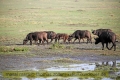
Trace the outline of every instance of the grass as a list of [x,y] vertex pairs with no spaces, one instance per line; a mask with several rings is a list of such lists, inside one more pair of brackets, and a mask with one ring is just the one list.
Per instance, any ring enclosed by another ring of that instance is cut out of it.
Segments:
[[59,43],[55,43],[51,45],[50,48],[51,49],[65,49],[65,46]]
[[98,67],[94,70],[97,71],[103,70],[104,72],[104,70],[109,71],[118,71],[118,68],[114,67],[101,65],[101,66]]
[[[115,56],[113,55],[119,56],[120,49],[118,45],[116,52],[112,50],[111,51],[105,50],[105,51],[94,49],[90,46],[90,49],[86,50],[82,50],[80,46],[77,45],[78,49],[72,45],[72,44],[66,47],[66,46],[57,43],[50,45],[49,49],[48,48],[49,45],[44,47],[42,45],[38,46],[31,46],[25,45],[27,46],[20,46],[15,44],[22,44],[24,39],[28,33],[38,31],[46,31],[48,30],[53,31],[57,33],[64,33],[71,34],[76,30],[87,30],[91,31],[91,29],[108,28],[113,30],[117,35],[118,40],[120,40],[120,28],[119,30],[120,24],[120,15],[119,17],[120,11],[120,1],[118,0],[78,0],[78,2],[75,2],[75,0],[0,0],[0,54],[9,53],[21,53],[28,57],[53,58],[55,58],[54,60],[44,60],[43,63],[48,63],[52,65],[53,66],[52,64],[60,65],[61,64],[80,63],[80,61],[78,60],[70,59],[73,57],[78,57],[84,55],[82,54],[94,53],[99,55],[108,56],[110,55]],[[30,52],[26,54],[25,53],[25,52],[30,50]],[[57,59],[56,59],[56,57],[61,57]],[[42,63],[39,60],[38,63]],[[11,46],[6,46],[6,45],[10,45]],[[15,45],[17,46],[12,46]]]
[[0,46],[0,53],[3,52],[16,52],[20,51],[24,52],[30,50],[26,47],[19,47],[7,46]]
[[[92,78],[99,79],[97,78],[102,79],[104,77],[109,77],[107,76],[108,72],[106,71],[98,71],[100,72],[96,71],[88,71],[90,72],[86,71],[82,72],[83,71],[46,71],[42,70],[44,71],[40,70],[42,71],[37,72],[39,71],[4,71],[3,76],[9,78],[18,78],[18,79],[22,77],[25,77],[30,79],[37,78],[42,78],[40,77],[45,78],[53,77],[57,79],[51,79],[54,80],[63,80],[69,78],[67,79],[73,78],[74,80],[75,77],[79,77],[79,79],[85,79]],[[21,75],[16,75],[18,74],[23,74]],[[103,74],[104,72],[104,76]]]
[[117,38],[120,38],[120,32],[119,28],[120,24],[119,22],[120,20],[119,16],[120,12],[119,6],[120,8],[120,4],[119,0],[110,0],[112,1],[104,0],[105,1],[101,0],[96,1],[94,0],[81,0],[77,2],[76,2],[73,0],[34,0],[36,1],[30,0],[24,0],[18,1],[14,0],[10,1],[6,0],[5,0],[0,1],[0,13],[1,11],[0,18],[0,44],[3,45],[4,45],[3,41],[9,44],[14,43],[12,44],[21,43],[27,34],[27,33],[36,31],[51,30],[56,32],[57,33],[62,32],[70,34],[74,32],[75,30],[80,29],[87,29],[91,31],[91,29],[105,28],[109,28],[113,30],[119,37]]
[[80,63],[80,61],[75,60],[68,58],[59,58],[61,59],[54,60],[54,62],[61,63]]

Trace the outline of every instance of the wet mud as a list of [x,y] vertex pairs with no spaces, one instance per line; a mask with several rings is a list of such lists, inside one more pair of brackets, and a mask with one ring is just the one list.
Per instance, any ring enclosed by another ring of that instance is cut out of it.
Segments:
[[[67,66],[71,65],[74,70],[77,69],[75,66],[76,63],[77,67],[80,67],[80,64],[84,64],[84,69],[82,67],[81,70],[86,70],[85,69],[86,64],[88,66],[91,62],[92,64],[90,65],[101,62],[102,65],[102,62],[107,62],[120,60],[120,51],[119,46],[120,48],[120,43],[118,43],[116,51],[111,50],[107,50],[105,47],[105,50],[101,50],[101,44],[96,45],[93,43],[94,44],[88,43],[90,44],[83,43],[79,44],[75,43],[77,44],[61,44],[66,48],[62,49],[51,49],[51,44],[45,45],[46,46],[41,45],[39,46],[35,45],[29,46],[31,45],[24,45],[30,48],[30,51],[26,52],[17,52],[14,54],[11,53],[7,54],[0,54],[0,71],[2,75],[2,71],[9,70],[23,70],[21,71],[28,70],[38,71],[41,70],[55,70],[57,66],[58,71],[61,68],[64,70],[66,70],[67,69],[63,67],[66,66]],[[90,67],[86,68],[89,70]],[[96,67],[96,65],[92,65],[95,67]],[[24,80],[28,80],[26,79],[21,79]],[[23,46],[23,45],[19,45],[19,46]],[[59,66],[63,66],[61,67]],[[70,70],[69,68],[68,70]]]

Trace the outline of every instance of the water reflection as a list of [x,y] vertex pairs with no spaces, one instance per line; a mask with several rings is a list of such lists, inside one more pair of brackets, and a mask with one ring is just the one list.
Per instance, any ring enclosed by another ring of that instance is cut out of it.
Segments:
[[[50,71],[59,71],[57,72],[62,71],[74,71],[78,72],[76,71],[86,72],[88,71],[93,72],[97,70],[99,71],[104,70],[108,70],[109,72],[109,77],[103,77],[105,76],[100,77],[101,79],[99,80],[114,80],[116,77],[119,78],[119,77],[116,76],[119,76],[120,76],[120,60],[116,60],[118,61],[110,61],[104,62],[90,63],[76,64],[65,66],[61,66],[53,67],[45,69],[43,69],[49,72]],[[81,78],[81,76],[77,77],[61,77],[59,76],[60,77],[56,76],[52,77],[54,76],[50,76],[48,77],[41,77],[43,78],[39,77],[33,78],[30,79],[26,77],[22,77],[21,80],[97,80],[97,77],[95,76],[90,77],[86,77],[86,76]],[[41,72],[38,70],[38,71],[34,70],[37,72]],[[112,78],[111,76],[112,74]],[[120,80],[120,79],[117,79],[119,80]]]
[[[73,78],[75,77],[71,78],[41,78],[29,79],[24,77],[24,78],[21,79],[24,80],[81,80],[78,78]],[[95,80],[91,78],[92,79],[88,78],[90,79],[84,79],[87,80]]]
[[[95,63],[96,65],[96,67],[103,66],[107,66],[116,67],[117,64],[118,62],[119,64],[119,61],[109,61],[105,62],[101,62]],[[116,62],[117,62],[117,63],[116,63]]]
[[[110,74],[112,74],[112,79],[111,77],[105,77],[101,78],[101,80],[114,80],[120,73],[120,60],[116,60],[118,61],[108,61],[104,62],[90,63],[76,64],[65,66],[57,66],[45,69],[43,70],[50,71],[84,71],[82,72],[91,71],[95,71],[96,69],[100,70],[105,68],[103,67],[107,68],[104,70],[111,70],[109,73],[110,76],[111,76]],[[66,77],[68,78],[62,77],[58,77],[60,78],[53,76],[55,77],[50,76],[52,77],[42,78],[38,78],[30,79],[26,77],[22,77],[21,80],[93,80],[98,79],[96,77],[90,78],[89,78],[83,77],[85,78],[81,77],[83,78],[79,77]],[[118,68],[118,70],[117,71],[113,69],[115,69]]]
[[[106,61],[108,62],[104,62],[92,63],[86,63],[80,64],[76,64],[65,66],[57,66],[45,69],[45,70],[50,71],[94,71],[96,68],[101,66],[102,67],[107,66],[111,67],[116,68],[116,66],[118,62],[119,64],[120,62],[120,61]],[[116,62],[117,62],[117,63],[116,63]]]
[[39,78],[31,79],[24,77],[23,76],[22,80],[52,80],[54,79],[44,78]]
[[116,67],[116,61],[112,61],[108,62],[102,62],[102,65],[108,66],[109,65],[112,67]]
[[95,67],[96,67],[95,63],[86,63],[82,64],[75,64],[67,66],[63,66],[53,67],[45,69],[45,70],[50,71],[94,71]]

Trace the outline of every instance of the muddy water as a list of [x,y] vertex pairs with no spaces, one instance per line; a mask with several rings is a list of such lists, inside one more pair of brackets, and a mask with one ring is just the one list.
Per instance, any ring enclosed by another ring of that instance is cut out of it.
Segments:
[[65,66],[52,67],[50,68],[45,69],[45,70],[50,71],[93,71],[94,70],[96,66],[95,63],[89,63],[91,64],[85,63],[81,64],[76,64]]
[[[12,70],[12,71],[16,70],[25,72],[29,71],[36,72],[36,73],[41,72],[41,69],[49,72],[50,71],[54,71],[58,72],[65,71],[85,72],[96,72],[96,70],[97,68],[99,72],[97,73],[101,72],[101,69],[105,69],[109,67],[109,69],[111,69],[110,73],[107,77],[105,76],[102,77],[98,80],[116,80],[115,78],[118,76],[120,76],[120,49],[120,43],[117,44],[117,50],[115,51],[112,50],[110,51],[105,48],[105,49],[103,52],[101,49],[101,44],[96,45],[92,44],[87,44],[87,45],[84,43],[79,44],[75,43],[77,44],[66,44],[63,46],[69,46],[65,48],[67,49],[65,50],[52,50],[48,48],[52,45],[38,46],[30,46],[26,45],[26,47],[30,47],[30,52],[25,52],[21,54],[17,54],[20,53],[22,52],[20,52],[13,54],[1,54],[0,57],[0,80],[97,80],[99,79],[93,76],[91,76],[86,78],[85,76],[80,77],[82,76],[76,77],[77,76],[69,77],[64,77],[52,76],[46,77],[42,76],[37,76],[30,78],[27,76],[18,76],[20,77],[16,79],[9,77],[10,78],[6,78],[2,75],[2,71]],[[117,68],[119,69],[115,71],[113,67]],[[109,62],[104,62],[104,61],[108,61]],[[23,45],[18,45],[21,46]],[[71,49],[68,48],[70,47]],[[114,64],[113,62],[114,60]],[[120,80],[119,78],[118,80]],[[67,61],[64,61],[65,60]]]
[[[74,76],[71,77],[71,76],[66,77],[56,76],[43,77],[42,75],[42,77],[40,76],[29,78],[24,76],[24,77],[19,78],[19,80],[94,80],[100,78],[102,78],[99,80],[116,80],[117,77],[120,76],[120,60],[116,60],[116,61],[100,62],[94,63],[87,63],[75,64],[64,66],[60,66],[52,67],[44,69],[44,71],[50,72],[51,71],[56,72],[58,73],[64,71],[62,72],[67,71],[68,73],[72,71],[77,72],[83,72],[84,75],[84,72],[91,72],[91,74],[97,70],[98,70],[98,73],[102,71],[103,70],[105,71],[106,70],[110,71],[106,74],[108,75],[107,77],[103,75],[100,75],[100,77],[92,76],[87,77],[83,75],[78,77]],[[33,68],[31,70],[36,72],[36,73],[41,71],[35,68]],[[9,78],[8,78],[4,80],[9,80]],[[119,78],[118,80],[120,80]]]

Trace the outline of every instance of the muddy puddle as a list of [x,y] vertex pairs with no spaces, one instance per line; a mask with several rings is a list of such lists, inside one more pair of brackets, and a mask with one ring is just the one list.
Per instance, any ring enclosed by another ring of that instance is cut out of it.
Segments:
[[93,71],[94,70],[96,66],[95,63],[88,63],[90,64],[86,63],[82,63],[84,64],[76,64],[65,66],[52,67],[50,68],[45,69],[45,70],[50,71]]
[[100,62],[94,63],[87,63],[75,64],[64,66],[57,66],[48,68],[41,70],[39,70],[35,68],[31,69],[31,71],[9,71],[3,72],[3,74],[4,75],[0,76],[7,80],[10,80],[8,79],[12,78],[16,80],[16,77],[19,80],[93,80],[97,79],[104,80],[120,80],[120,60],[115,60],[117,61]]

